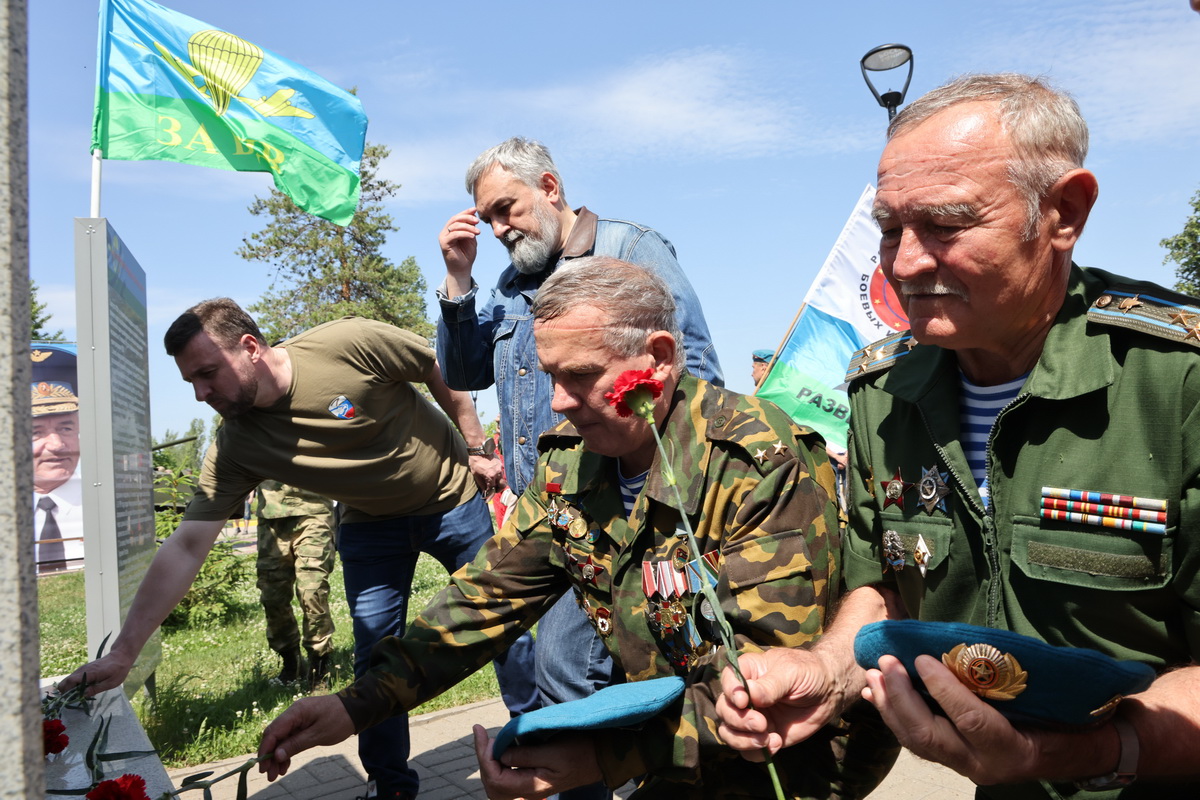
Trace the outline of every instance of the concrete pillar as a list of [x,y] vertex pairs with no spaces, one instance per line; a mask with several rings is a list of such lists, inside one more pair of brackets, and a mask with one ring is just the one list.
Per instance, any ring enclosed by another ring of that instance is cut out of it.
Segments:
[[30,334],[27,145],[27,13],[25,0],[0,0],[0,157],[0,754],[0,798],[31,798],[44,796],[44,775],[39,697],[38,615],[32,531],[32,482],[29,338]]

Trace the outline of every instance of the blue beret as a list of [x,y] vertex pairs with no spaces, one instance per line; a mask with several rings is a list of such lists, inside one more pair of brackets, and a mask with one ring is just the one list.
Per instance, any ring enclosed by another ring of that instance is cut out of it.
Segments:
[[508,747],[514,744],[530,744],[550,738],[557,732],[626,727],[642,722],[658,714],[682,696],[685,682],[676,675],[662,678],[611,685],[583,699],[541,708],[510,720],[498,734],[493,746],[493,757],[498,759]]
[[752,360],[769,363],[774,356],[775,352],[774,350],[766,349],[761,349],[752,351]]
[[939,710],[928,694],[915,669],[915,658],[923,653],[942,660],[965,685],[1014,722],[1026,722],[1090,726],[1110,716],[1121,697],[1145,690],[1155,678],[1154,669],[1140,662],[1120,661],[1086,648],[1058,647],[1010,631],[963,624],[912,620],[890,620],[865,625],[855,638],[855,657],[858,664],[866,669],[877,668],[880,655],[890,654],[898,658],[907,669],[915,687],[925,696],[934,710]]

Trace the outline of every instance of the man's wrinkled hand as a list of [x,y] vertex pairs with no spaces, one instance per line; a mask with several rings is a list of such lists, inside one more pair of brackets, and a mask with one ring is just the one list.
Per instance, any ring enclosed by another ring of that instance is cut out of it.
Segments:
[[475,725],[474,730],[474,743],[487,796],[491,800],[533,800],[572,788],[599,782],[602,778],[591,737],[584,735],[563,736],[548,744],[510,747],[499,761],[492,757],[493,741],[482,726]]
[[292,757],[311,747],[337,744],[355,733],[354,726],[341,700],[335,694],[301,699],[293,704],[264,730],[258,753],[259,758],[271,756],[259,764],[259,773],[266,773],[270,782],[287,773]]
[[761,761],[764,748],[773,754],[808,738],[841,711],[843,704],[842,681],[830,675],[827,663],[811,651],[772,647],[759,654],[750,653],[739,656],[739,666],[747,681],[749,692],[729,666],[722,673],[722,693],[716,707],[720,721],[719,734],[724,742],[732,748],[741,751],[748,760]]
[[1037,761],[1037,743],[1033,737],[1012,726],[1005,717],[969,690],[937,659],[926,655],[918,656],[914,665],[931,696],[946,713],[944,717],[934,713],[916,689],[902,663],[895,656],[885,655],[879,659],[879,668],[866,671],[867,686],[862,693],[879,711],[902,745],[919,757],[945,765],[980,785],[1021,782],[1035,778],[1029,767]]

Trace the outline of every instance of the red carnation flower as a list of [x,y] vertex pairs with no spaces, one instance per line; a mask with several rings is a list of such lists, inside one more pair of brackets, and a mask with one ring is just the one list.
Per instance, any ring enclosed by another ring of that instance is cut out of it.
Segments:
[[653,410],[652,402],[662,394],[664,387],[662,382],[652,377],[653,369],[624,371],[616,380],[613,391],[605,393],[606,400],[616,409],[619,416],[624,418],[636,414],[644,418],[652,418]]
[[61,753],[67,746],[70,738],[65,733],[65,726],[60,719],[43,719],[44,755]]
[[101,782],[91,791],[84,796],[89,800],[150,800],[147,794],[145,781],[141,776],[134,774],[126,774],[118,778]]

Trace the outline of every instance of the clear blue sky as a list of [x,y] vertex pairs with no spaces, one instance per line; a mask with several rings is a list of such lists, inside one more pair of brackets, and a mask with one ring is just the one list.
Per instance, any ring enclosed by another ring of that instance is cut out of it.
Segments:
[[[167,0],[166,5],[259,44],[359,92],[370,120],[368,138],[393,148],[384,172],[403,186],[390,209],[400,227],[386,248],[394,262],[415,255],[429,284],[428,310],[444,272],[435,236],[447,218],[471,204],[461,181],[466,166],[480,151],[515,133],[543,140],[557,159],[570,203],[658,228],[672,241],[702,300],[731,387],[750,391],[750,350],[776,346],[862,189],[873,177],[887,117],[863,84],[857,61],[873,45],[901,41],[915,50],[911,98],[963,72],[1015,70],[1045,75],[1077,97],[1092,128],[1090,166],[1098,175],[1102,194],[1075,257],[1078,262],[1170,284],[1174,277],[1157,242],[1181,230],[1192,194],[1200,185],[1200,82],[1196,78],[1200,20],[1184,0],[1016,0],[1000,3],[970,0],[740,3],[539,3],[487,4],[304,0]],[[162,352],[161,337],[170,321],[193,302],[219,294],[251,304],[271,282],[266,266],[242,262],[233,252],[257,225],[245,207],[271,185],[269,175],[211,170],[160,162],[105,162],[103,210],[147,272],[150,310],[152,431],[184,430],[193,417],[210,418]],[[75,335],[72,217],[88,215],[90,129],[95,78],[96,10],[90,0],[39,0],[30,4],[31,270],[58,326]],[[474,274],[489,288],[506,262],[501,245],[485,232]],[[496,413],[490,390],[478,398],[484,415]]]

